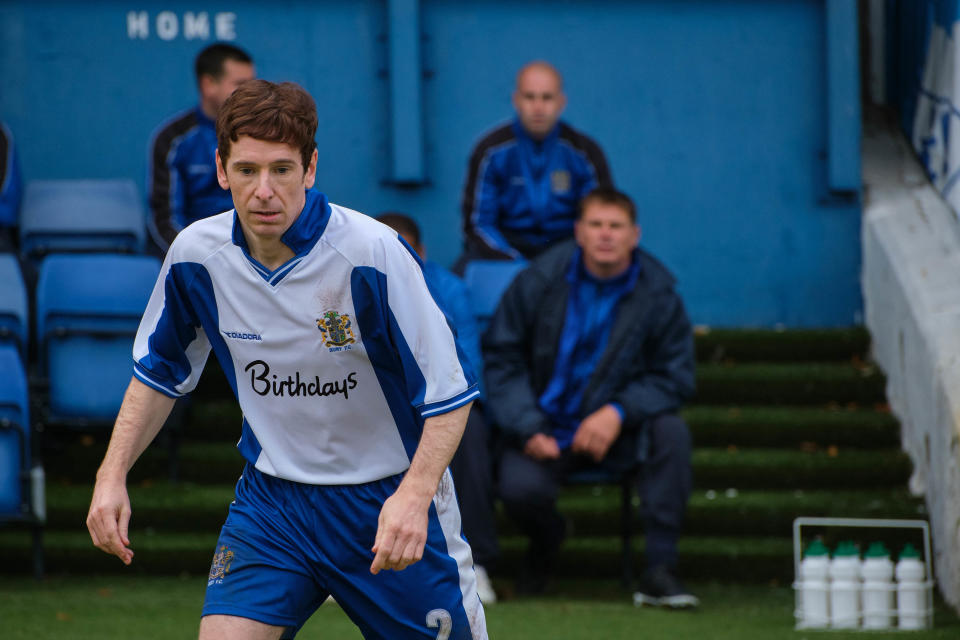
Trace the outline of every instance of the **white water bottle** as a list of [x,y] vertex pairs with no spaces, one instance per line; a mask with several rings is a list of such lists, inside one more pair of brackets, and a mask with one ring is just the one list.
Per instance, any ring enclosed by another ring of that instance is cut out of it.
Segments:
[[893,582],[894,566],[884,545],[880,542],[873,542],[869,548],[862,563],[861,574],[863,579],[862,592],[863,627],[867,629],[887,629],[891,627],[892,616],[894,608],[894,586]]
[[799,585],[800,593],[800,613],[799,628],[826,628],[829,624],[829,570],[830,562],[828,549],[819,540],[815,540],[808,546],[800,565]]
[[858,550],[853,542],[840,542],[830,562],[830,627],[835,628],[855,628],[859,627],[860,601],[860,560]]
[[897,608],[899,628],[905,630],[914,630],[926,628],[927,610],[925,576],[925,567],[916,550],[911,544],[906,544],[901,554],[895,570],[897,581]]

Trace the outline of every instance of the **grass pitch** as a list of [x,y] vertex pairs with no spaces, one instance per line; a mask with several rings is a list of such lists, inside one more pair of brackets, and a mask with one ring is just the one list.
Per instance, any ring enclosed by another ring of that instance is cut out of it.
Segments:
[[[787,587],[704,584],[692,585],[704,604],[696,612],[672,612],[634,608],[628,596],[609,581],[560,582],[548,598],[506,600],[487,609],[487,623],[491,640],[553,639],[648,640],[691,638],[724,640],[783,639],[863,640],[863,632],[798,632],[793,630],[793,592]],[[135,638],[142,640],[195,639],[206,579],[199,577],[166,577],[110,576],[106,577],[57,577],[38,582],[28,578],[0,578],[0,636],[7,640],[103,640]],[[324,605],[298,635],[298,640],[361,640],[360,633],[338,606]],[[869,632],[870,639],[922,640],[960,637],[960,619],[941,604],[935,614],[935,628],[926,632]]]

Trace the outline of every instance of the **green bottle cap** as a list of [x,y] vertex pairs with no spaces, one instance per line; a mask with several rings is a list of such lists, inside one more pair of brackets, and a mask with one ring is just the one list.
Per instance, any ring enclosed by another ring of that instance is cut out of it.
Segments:
[[878,558],[889,557],[889,552],[882,542],[872,542],[865,555],[866,558]]
[[907,543],[902,550],[900,555],[900,559],[908,558],[919,559],[919,553],[911,543]]
[[858,549],[854,543],[850,541],[845,541],[838,543],[837,547],[834,552],[834,557],[850,557],[859,555]]
[[820,539],[816,539],[809,544],[805,552],[805,557],[820,556],[829,556],[829,551]]

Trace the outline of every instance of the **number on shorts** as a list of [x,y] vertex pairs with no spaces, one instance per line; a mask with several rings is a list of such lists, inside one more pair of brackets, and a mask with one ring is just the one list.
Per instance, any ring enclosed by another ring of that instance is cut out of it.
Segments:
[[440,627],[435,640],[447,640],[450,634],[452,626],[452,619],[450,613],[444,609],[435,609],[428,612],[426,619],[427,626],[431,628]]

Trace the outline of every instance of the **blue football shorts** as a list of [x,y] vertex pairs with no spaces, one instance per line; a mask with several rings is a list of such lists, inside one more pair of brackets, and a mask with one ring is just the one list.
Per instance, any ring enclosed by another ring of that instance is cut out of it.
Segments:
[[461,522],[449,469],[444,474],[429,511],[428,536],[422,560],[401,571],[384,570],[375,575],[370,573],[380,508],[401,482],[401,475],[359,485],[306,485],[263,474],[248,463],[236,487],[236,496],[219,537],[210,571],[202,615],[221,614],[243,617],[286,628],[283,638],[292,638],[312,614],[331,594],[368,640],[436,639],[441,640],[487,639],[483,609],[478,597],[470,547],[461,534]]

